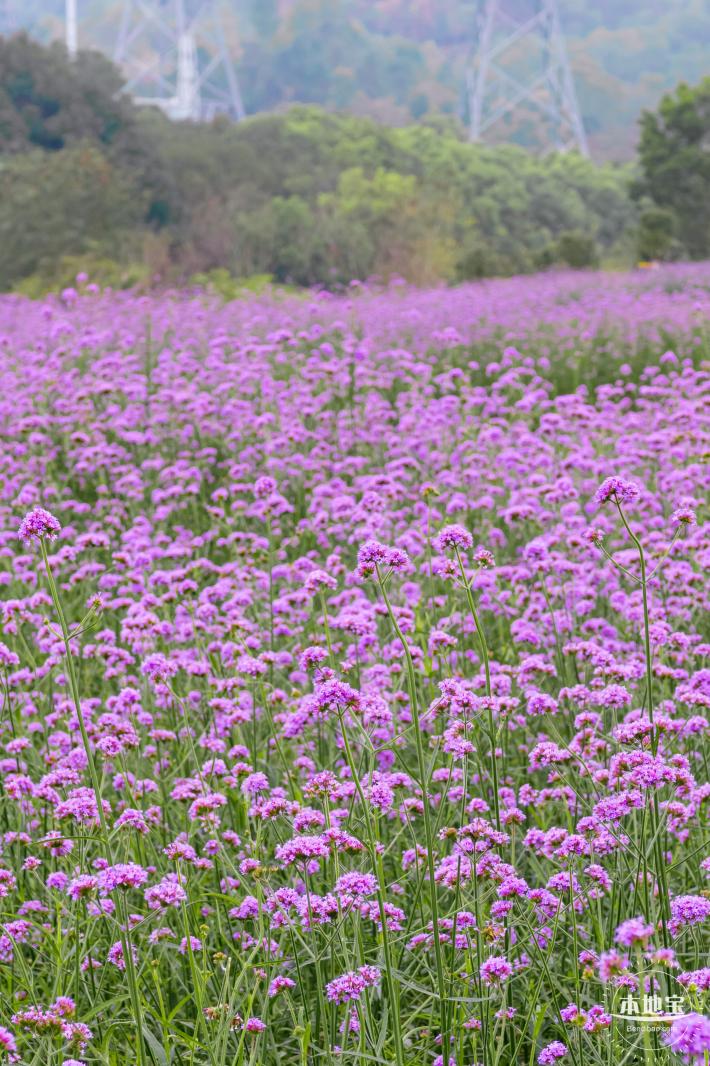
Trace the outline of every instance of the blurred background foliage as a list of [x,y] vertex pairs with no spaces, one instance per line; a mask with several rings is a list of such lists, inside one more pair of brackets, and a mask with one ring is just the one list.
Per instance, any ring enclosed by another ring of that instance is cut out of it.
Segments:
[[[475,36],[477,0],[219,0],[228,39],[238,55],[238,71],[248,112],[272,111],[294,103],[309,103],[371,117],[385,124],[402,125],[433,115],[461,115],[466,66]],[[661,96],[683,79],[693,84],[707,73],[707,43],[710,38],[710,3],[698,0],[560,0],[560,10],[581,106],[594,157],[603,160],[631,161],[638,137],[637,118],[641,110],[656,106]],[[12,11],[15,24],[46,43],[61,33],[65,0],[3,0]],[[80,0],[81,41],[112,53],[121,13],[121,0]],[[524,127],[504,131],[524,144],[532,132]]]
[[[47,47],[21,36],[0,40],[0,288],[35,292],[56,285],[80,264],[105,284],[183,283],[195,276],[236,279],[267,276],[281,284],[335,286],[356,278],[401,276],[420,284],[530,271],[551,266],[627,266],[636,259],[710,255],[710,80],[693,89],[682,86],[642,119],[638,162],[629,164],[596,163],[573,154],[538,157],[515,145],[485,146],[467,144],[461,122],[451,115],[422,116],[417,124],[386,126],[371,117],[300,104],[235,125],[222,118],[210,124],[172,123],[155,108],[138,108],[120,93],[120,73],[99,53],[82,53],[72,65],[59,45]],[[275,32],[277,5],[265,3],[256,18],[264,33]],[[294,6],[302,20],[323,16],[319,2]],[[333,18],[341,17],[343,4],[333,5]]]

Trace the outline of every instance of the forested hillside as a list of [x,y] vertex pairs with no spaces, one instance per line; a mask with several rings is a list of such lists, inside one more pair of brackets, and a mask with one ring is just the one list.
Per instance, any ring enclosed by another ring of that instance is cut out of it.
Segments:
[[710,256],[710,78],[665,96],[657,110],[644,112],[636,164],[599,163],[574,153],[538,155],[515,145],[471,145],[454,117],[425,115],[415,124],[388,126],[373,119],[301,104],[234,123],[222,116],[209,123],[172,122],[157,108],[139,106],[121,91],[121,73],[99,52],[81,52],[73,63],[60,44],[45,47],[22,35],[0,39],[0,288],[39,292],[59,286],[85,271],[107,284],[184,284],[198,275],[241,287],[243,279],[270,278],[282,284],[344,286],[354,279],[401,276],[418,284],[529,272],[550,267],[629,266],[638,260],[701,258]]
[[[222,0],[230,38],[240,41],[239,73],[247,109],[251,112],[277,109],[293,102],[311,103],[369,116],[390,124],[404,124],[431,114],[462,115],[465,64],[475,35],[477,0]],[[607,0],[560,0],[561,15],[592,150],[597,158],[628,160],[634,155],[639,111],[656,104],[662,93],[682,79],[694,83],[707,73],[707,42],[710,38],[710,2],[703,0]],[[60,33],[64,0],[6,0],[10,17],[42,41]],[[82,40],[111,50],[121,8],[119,0],[79,0]]]
[[118,73],[100,54],[82,52],[72,65],[58,44],[48,50],[22,37],[0,42],[0,287],[13,286],[34,275],[44,284],[61,283],[61,271],[76,272],[75,256],[90,257],[92,274],[108,260],[118,264],[139,264],[143,277],[177,281],[220,268],[239,278],[267,274],[282,283],[338,285],[360,278],[398,274],[420,283],[531,271],[557,262],[580,267],[615,258],[632,262],[635,207],[628,194],[631,171],[611,164],[600,165],[576,155],[537,157],[516,146],[490,147],[466,143],[453,121],[441,117],[405,127],[387,127],[367,117],[329,113],[314,106],[299,106],[234,124],[223,118],[211,124],[173,123],[155,108],[140,108],[117,93]]

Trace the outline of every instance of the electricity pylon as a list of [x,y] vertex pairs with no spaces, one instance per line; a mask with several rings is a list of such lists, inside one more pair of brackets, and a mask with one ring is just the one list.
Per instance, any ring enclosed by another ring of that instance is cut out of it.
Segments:
[[113,59],[124,70],[126,77],[125,91],[133,95],[137,102],[159,106],[174,119],[210,120],[217,113],[224,113],[236,120],[242,120],[245,114],[235,69],[227,44],[215,0],[123,0],[122,16]]
[[65,5],[65,42],[68,54],[72,60],[76,58],[78,47],[78,29],[77,6],[77,0],[66,0]]
[[467,72],[467,84],[471,141],[506,138],[501,133],[501,124],[535,116],[537,137],[542,147],[563,151],[574,149],[585,155],[589,154],[587,142],[570,68],[556,0],[480,0],[476,46],[472,64]]

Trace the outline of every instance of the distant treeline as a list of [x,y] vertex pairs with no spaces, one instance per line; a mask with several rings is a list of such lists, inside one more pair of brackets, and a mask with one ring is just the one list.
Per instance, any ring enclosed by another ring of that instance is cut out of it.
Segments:
[[[279,283],[338,285],[355,278],[400,275],[419,283],[530,271],[558,264],[582,267],[604,262],[627,263],[637,255],[708,255],[707,194],[699,210],[700,223],[684,227],[682,195],[696,196],[710,179],[706,169],[692,184],[671,162],[683,132],[673,129],[673,106],[681,107],[687,128],[692,101],[664,101],[666,116],[644,116],[640,170],[595,164],[576,155],[536,157],[514,147],[489,148],[467,144],[455,120],[437,119],[427,124],[392,129],[362,118],[303,107],[234,124],[220,118],[209,125],[173,123],[154,108],[138,108],[120,92],[120,73],[99,53],[82,53],[72,65],[59,45],[45,48],[21,36],[0,41],[0,288],[33,291],[63,283],[78,266],[115,284],[157,280],[172,284],[220,270],[240,279],[266,274]],[[686,149],[683,159],[698,165]]]

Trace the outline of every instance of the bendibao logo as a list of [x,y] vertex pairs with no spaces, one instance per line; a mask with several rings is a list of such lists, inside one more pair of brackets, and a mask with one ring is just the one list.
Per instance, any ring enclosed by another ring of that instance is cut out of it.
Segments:
[[[693,1013],[695,1009],[690,992],[672,975],[662,968],[654,968],[631,976],[634,983],[616,987],[607,986],[607,1008],[612,1020],[614,1034],[628,1046],[637,1048],[644,1053],[668,1053],[671,1042],[671,1028],[675,1022]],[[635,1061],[633,1057],[623,1060],[631,1063]]]

